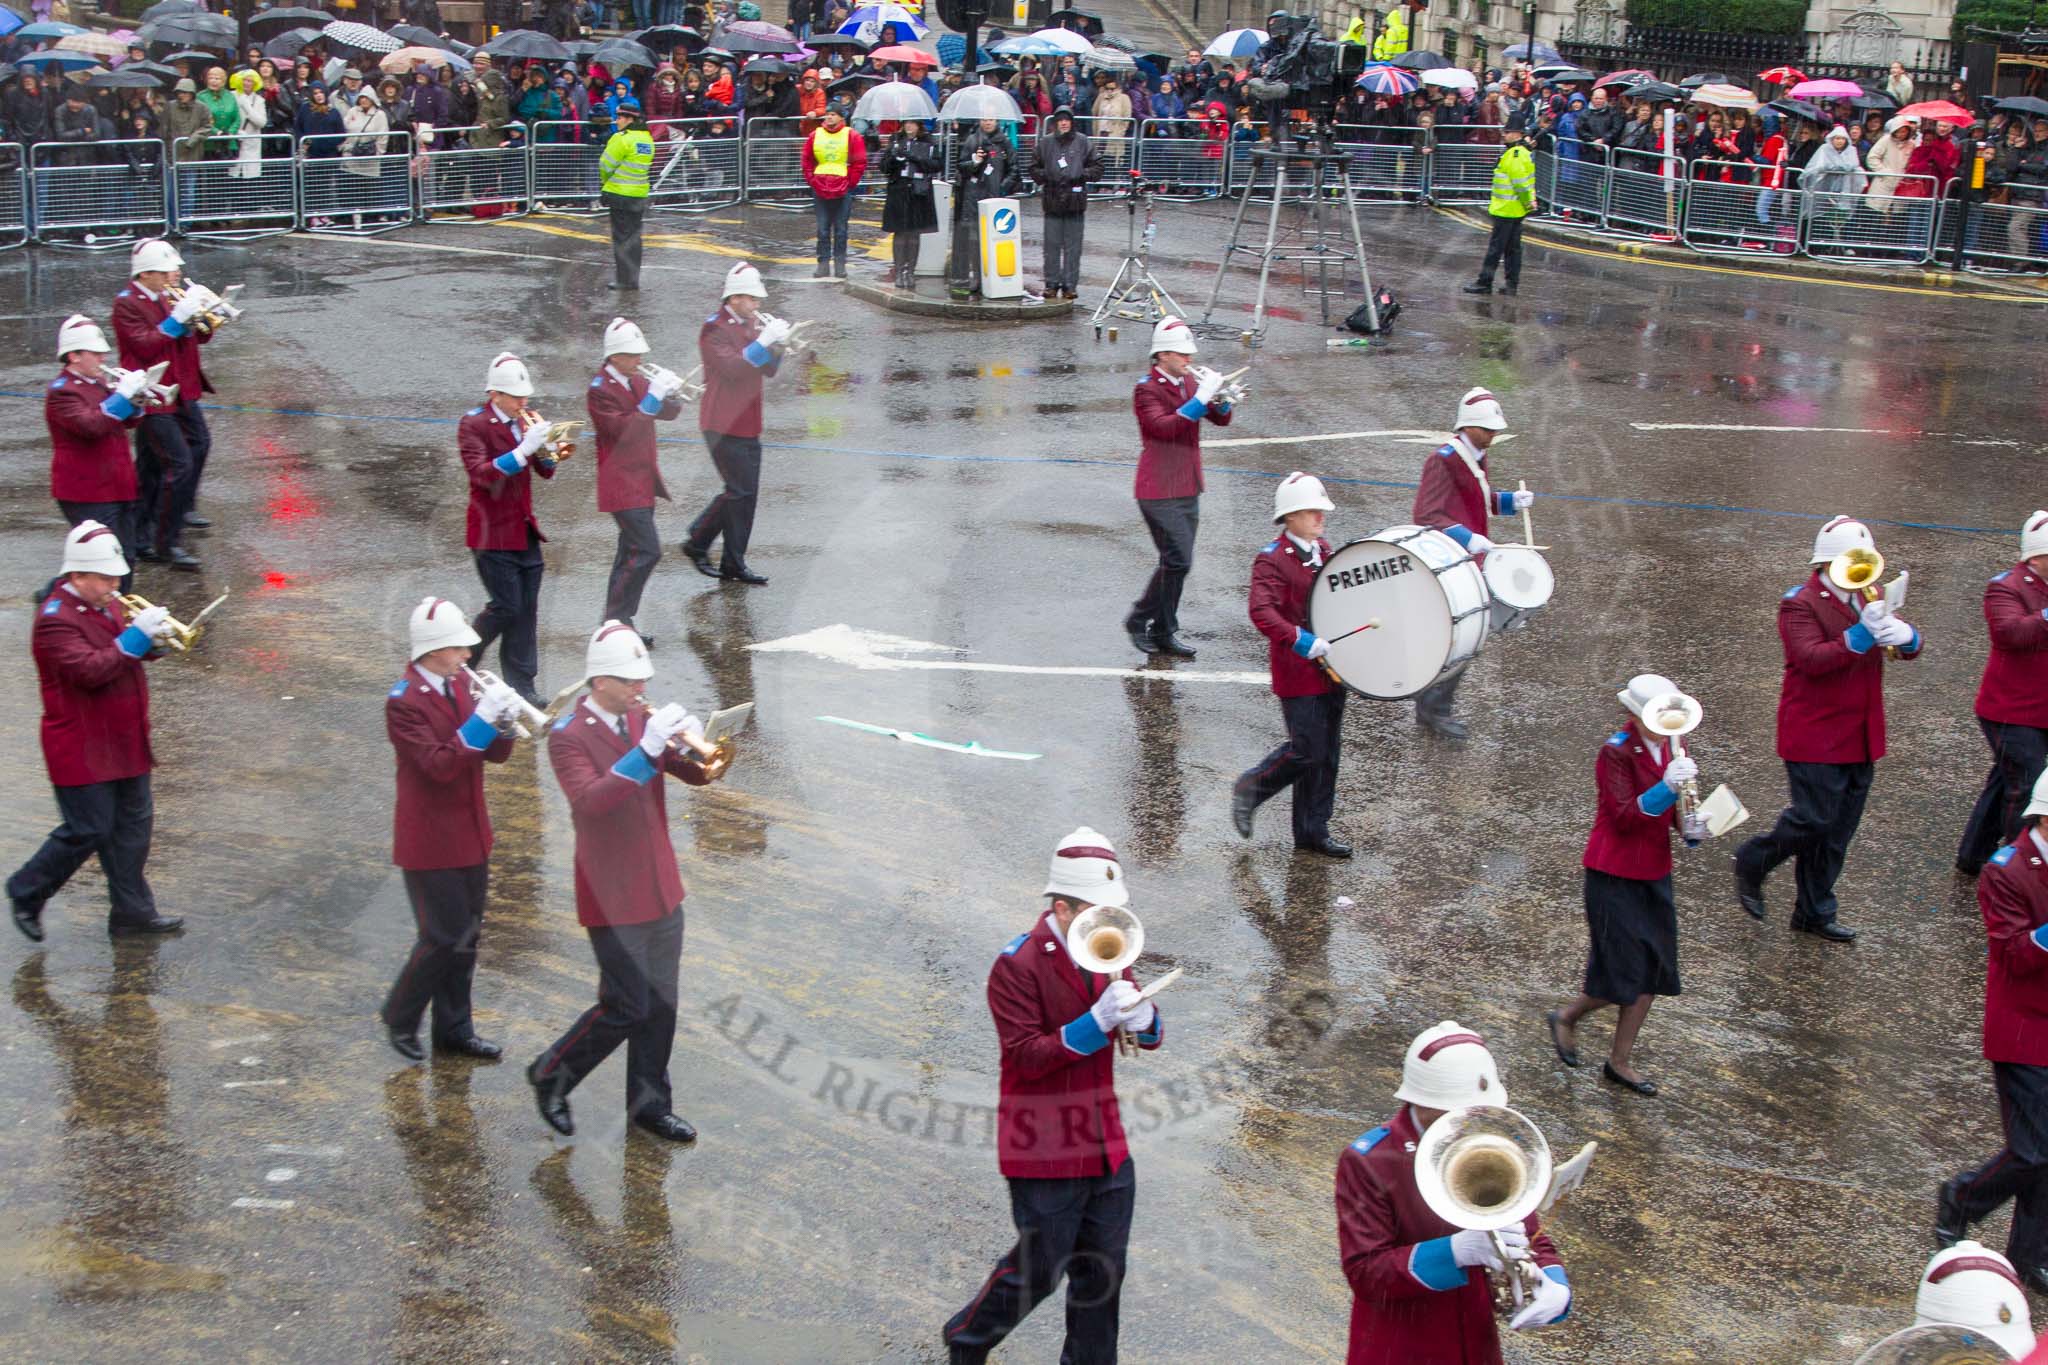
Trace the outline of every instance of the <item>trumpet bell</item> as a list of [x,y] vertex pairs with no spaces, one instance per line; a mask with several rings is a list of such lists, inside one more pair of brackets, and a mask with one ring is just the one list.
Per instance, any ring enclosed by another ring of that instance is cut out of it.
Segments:
[[1883,575],[1885,563],[1882,555],[1876,550],[1862,547],[1853,547],[1836,556],[1829,562],[1826,576],[1833,585],[1846,592],[1860,592],[1874,585]]
[[1857,1358],[1855,1365],[2002,1365],[2017,1359],[1979,1330],[1957,1325],[1931,1324],[1912,1327],[1886,1337]]
[[1703,720],[1703,708],[1697,700],[1681,692],[1674,691],[1657,695],[1644,704],[1641,715],[1645,725],[1654,732],[1668,736],[1680,736],[1691,733]]
[[1492,1231],[1519,1224],[1542,1205],[1552,1179],[1552,1163],[1547,1141],[1535,1124],[1515,1110],[1497,1106],[1473,1106],[1447,1113],[1435,1122],[1417,1144],[1414,1170],[1418,1189],[1429,1208],[1444,1220],[1460,1228]]
[[1074,959],[1084,970],[1115,976],[1134,963],[1143,951],[1144,933],[1139,919],[1125,907],[1094,906],[1076,916],[1067,930],[1067,944]]

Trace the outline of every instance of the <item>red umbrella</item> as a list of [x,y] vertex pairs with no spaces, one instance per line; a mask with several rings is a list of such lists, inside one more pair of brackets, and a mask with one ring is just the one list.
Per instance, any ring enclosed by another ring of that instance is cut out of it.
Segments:
[[1626,69],[1609,73],[1594,83],[1596,87],[1603,86],[1619,82],[1625,82],[1633,78],[1654,79],[1654,73],[1641,69]]
[[1939,120],[1962,126],[1968,126],[1976,121],[1976,116],[1969,111],[1949,101],[1936,100],[1908,105],[1898,112],[1902,115],[1926,121]]
[[1781,65],[1758,74],[1758,79],[1783,86],[1802,83],[1808,79],[1804,73],[1788,65]]
[[935,67],[939,65],[938,58],[932,53],[904,45],[893,45],[874,50],[868,56],[878,63],[903,63]]

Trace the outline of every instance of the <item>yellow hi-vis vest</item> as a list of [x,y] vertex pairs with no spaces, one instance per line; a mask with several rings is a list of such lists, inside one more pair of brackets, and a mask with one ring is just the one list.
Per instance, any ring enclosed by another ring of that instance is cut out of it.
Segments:
[[849,146],[851,131],[849,126],[843,125],[836,134],[819,127],[813,134],[812,147],[816,173],[822,176],[835,176],[843,179],[849,175]]
[[1401,7],[1397,5],[1387,15],[1372,49],[1372,57],[1385,61],[1409,51],[1409,26]]
[[654,151],[652,136],[643,128],[615,132],[608,140],[600,161],[601,188],[604,192],[624,197],[647,197],[650,190],[649,180]]

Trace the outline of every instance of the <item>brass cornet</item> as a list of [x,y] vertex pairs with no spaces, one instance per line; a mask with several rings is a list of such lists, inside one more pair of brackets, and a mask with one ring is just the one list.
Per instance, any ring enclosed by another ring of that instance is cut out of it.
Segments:
[[676,386],[672,395],[677,401],[686,403],[696,401],[701,398],[705,390],[702,364],[696,365],[687,373],[679,377],[659,365],[643,362],[640,370],[652,379],[665,376],[675,380]]
[[[551,720],[548,713],[533,705],[522,697],[520,701],[520,718],[513,720],[512,729],[518,738],[531,739],[533,732],[529,725],[544,730]],[[494,673],[473,669],[465,665],[461,670],[471,686],[472,701],[480,700],[486,685],[502,682]]]
[[[151,405],[163,406],[175,403],[180,387],[175,383],[167,385],[161,383],[162,377],[169,369],[169,361],[163,361],[149,367],[142,372],[146,387],[142,396],[145,402]],[[100,375],[116,386],[134,372],[113,365],[102,365]]]
[[193,330],[202,335],[209,335],[228,322],[238,319],[244,312],[232,302],[233,297],[244,287],[239,284],[229,286],[224,294],[216,294],[206,286],[187,280],[181,284],[168,287],[165,294],[174,305],[191,293],[197,292],[206,304],[193,318],[190,324]]
[[559,463],[568,460],[576,451],[576,434],[585,424],[580,421],[563,421],[551,423],[529,407],[522,411],[521,418],[524,430],[529,432],[537,427],[546,426],[547,432],[542,448],[542,457]]
[[[710,782],[720,780],[729,768],[736,754],[732,740],[727,738],[713,744],[696,735],[686,732],[679,732],[669,740],[667,747],[672,751],[686,749],[689,756],[694,757]],[[639,700],[642,709],[650,714],[657,709],[657,704],[642,696]]]
[[[181,622],[174,617],[165,621],[163,643],[174,652],[188,652],[202,634],[205,621],[225,602],[228,594],[224,593],[205,608],[189,624]],[[119,594],[118,599],[131,617],[141,612],[152,609],[155,604],[136,594]]]
[[[813,320],[807,319],[790,324],[790,329],[782,342],[778,343],[783,349],[785,355],[794,354],[802,344],[804,331],[813,325]],[[756,315],[764,325],[777,319],[764,311]]]
[[[1828,564],[1826,575],[1830,583],[1846,594],[1859,595],[1865,603],[1877,601],[1881,595],[1876,585],[1883,575],[1885,562],[1881,554],[1872,548],[1852,547],[1835,556]],[[1898,659],[1897,646],[1885,646],[1886,656],[1891,659]]]

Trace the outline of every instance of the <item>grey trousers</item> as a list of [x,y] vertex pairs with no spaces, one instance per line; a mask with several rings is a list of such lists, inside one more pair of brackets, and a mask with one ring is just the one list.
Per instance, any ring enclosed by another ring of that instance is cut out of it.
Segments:
[[1043,218],[1045,287],[1049,290],[1062,289],[1071,291],[1077,289],[1085,221],[1085,215],[1048,215]]
[[623,509],[612,513],[618,532],[616,552],[607,587],[604,619],[632,622],[639,610],[644,588],[662,554],[652,507]]

